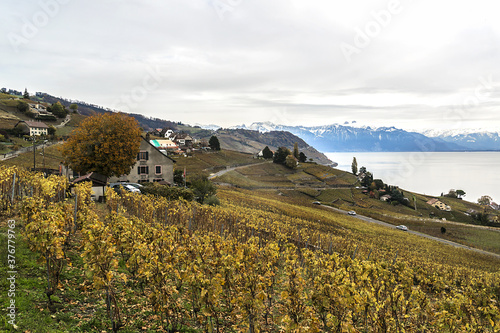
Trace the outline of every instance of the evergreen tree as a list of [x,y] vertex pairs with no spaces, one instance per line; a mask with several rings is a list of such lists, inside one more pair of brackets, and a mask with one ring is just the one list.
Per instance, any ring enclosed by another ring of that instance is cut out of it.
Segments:
[[293,156],[297,159],[299,158],[299,153],[298,144],[297,142],[295,143],[294,144]]
[[213,150],[219,151],[221,149],[220,147],[220,143],[217,137],[215,136],[211,136],[211,138],[209,140],[209,147]]
[[288,155],[291,155],[291,153],[289,149],[285,147],[279,147],[277,151],[275,152],[273,160],[274,163],[283,164],[285,164],[286,159]]
[[29,93],[28,92],[26,87],[23,95],[24,100],[25,99],[29,99],[30,97]]
[[356,157],[353,157],[353,159],[351,167],[352,173],[355,175],[357,175],[358,171],[358,167]]
[[307,156],[302,152],[300,152],[299,156],[299,160],[301,163],[305,163],[307,160]]

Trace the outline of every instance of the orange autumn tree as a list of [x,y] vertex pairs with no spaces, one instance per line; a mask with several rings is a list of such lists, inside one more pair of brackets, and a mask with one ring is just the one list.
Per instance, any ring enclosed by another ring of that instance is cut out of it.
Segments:
[[80,123],[80,125],[71,133],[70,137],[61,147],[62,154],[65,160],[64,164],[79,173],[97,172],[107,177],[124,175],[130,173],[132,167],[135,163],[139,149],[141,137],[141,131],[137,122],[134,118],[120,113],[112,113],[110,114],[102,114],[89,117]]

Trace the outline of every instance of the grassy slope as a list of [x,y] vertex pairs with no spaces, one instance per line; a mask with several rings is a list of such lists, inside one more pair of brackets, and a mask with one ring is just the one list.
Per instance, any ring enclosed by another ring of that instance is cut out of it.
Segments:
[[[412,265],[422,265],[423,269],[429,269],[436,266],[454,268],[460,273],[462,267],[466,266],[479,272],[496,272],[500,264],[500,260],[468,251],[447,246],[409,234],[368,223],[313,205],[309,201],[305,201],[299,192],[293,191],[284,195],[279,195],[273,190],[248,190],[223,187],[218,190],[223,206],[235,205],[244,209],[249,209],[256,214],[270,212],[274,219],[294,221],[299,228],[307,228],[329,233],[336,249],[344,255],[352,256],[356,250],[356,258],[365,259],[370,255],[370,261],[384,260],[391,261],[397,255],[398,261],[404,261]],[[109,320],[106,316],[103,293],[92,288],[80,255],[81,248],[75,246],[68,252],[71,265],[66,265],[61,275],[61,285],[54,296],[55,306],[50,307],[44,294],[46,284],[44,266],[39,254],[33,254],[27,247],[20,232],[21,224],[17,217],[12,217],[17,221],[16,260],[18,274],[16,281],[16,312],[18,316],[16,321],[19,331],[42,332],[98,332],[109,331]],[[119,332],[158,332],[158,316],[152,311],[151,306],[137,285],[129,283],[122,283],[117,286],[120,297],[121,311],[127,325]],[[2,262],[0,269],[2,276],[7,276],[6,231],[6,217],[2,217],[0,224],[0,254]],[[0,314],[0,330],[9,330],[8,318]],[[106,213],[105,205],[99,204],[96,208],[101,216]],[[8,284],[5,278],[0,283],[2,290],[8,290]],[[0,303],[4,309],[9,299],[5,296]]]
[[[411,229],[437,237],[500,254],[500,230],[496,230],[468,225],[475,223],[474,219],[464,213],[470,208],[481,212],[484,208],[476,204],[457,199],[445,198],[439,198],[453,208],[451,212],[442,211],[425,203],[432,197],[405,191],[403,192],[413,203],[413,194],[417,200],[417,210],[403,205],[394,206],[363,194],[361,189],[356,188],[356,178],[349,173],[328,167],[305,163],[296,170],[291,170],[275,164],[261,165],[231,171],[215,179],[219,182],[233,184],[239,187],[250,189],[274,189],[293,196],[299,197],[303,200],[317,200],[345,210],[355,210],[360,214],[368,216],[397,225],[404,224]],[[441,233],[441,227],[446,229],[445,233]],[[290,194],[293,190],[301,194]],[[460,223],[448,223],[451,221]]]
[[[390,260],[398,253],[398,258],[413,264],[430,261],[436,264],[459,269],[464,266],[482,271],[498,271],[500,260],[490,257],[444,245],[409,234],[361,221],[311,204],[314,199],[328,200],[340,198],[342,208],[351,208],[349,201],[355,202],[357,212],[374,211],[391,218],[413,218],[417,221],[419,213],[402,206],[392,206],[361,194],[355,187],[338,189],[319,190],[310,188],[293,189],[295,182],[308,180],[315,183],[322,180],[340,184],[354,184],[353,176],[337,170],[305,164],[295,172],[271,163],[252,166],[227,173],[222,179],[227,180],[226,175],[233,175],[234,181],[240,184],[247,182],[249,190],[230,187],[220,187],[218,194],[224,207],[230,203],[245,208],[252,208],[257,214],[261,211],[272,212],[278,218],[293,218],[298,224],[308,220],[307,226],[329,232],[337,247],[342,247],[343,254],[351,256],[356,250],[356,258],[367,258]],[[44,293],[45,279],[43,264],[37,262],[38,256],[31,253],[20,238],[16,250],[16,259],[20,266],[16,298],[19,328],[36,332],[100,332],[109,328],[102,294],[88,289],[89,283],[85,278],[85,272],[77,247],[70,252],[72,266],[66,266],[62,274],[63,285],[56,295],[56,308],[49,310]],[[123,292],[137,304],[133,308],[123,307],[128,325],[121,332],[154,332],[159,329],[149,323],[155,315],[139,291],[123,285]],[[248,162],[261,162],[246,154],[231,152],[220,152],[211,154],[197,154],[193,157],[179,157],[177,167],[187,166],[188,172],[200,172],[207,167],[217,169],[217,165],[229,165]],[[447,235],[461,237],[471,244],[482,242],[485,249],[498,252],[498,233],[460,226],[447,226]],[[6,218],[2,217],[0,225],[0,254],[2,258],[1,275],[6,276]],[[278,179],[290,184],[289,189],[255,189],[259,184],[275,183]],[[424,206],[426,197],[418,196],[418,209],[433,209]],[[459,200],[456,204],[461,209],[478,206]],[[0,329],[9,329],[6,317],[0,317]],[[432,229],[439,234],[441,222],[433,222]],[[419,230],[417,222],[406,221],[412,229]],[[0,285],[5,291],[8,287],[4,278]],[[104,211],[104,207],[99,204],[98,209]],[[3,308],[7,300],[3,298],[2,303]],[[26,163],[30,163],[29,153]]]
[[[45,167],[52,169],[58,169],[59,165],[62,160],[62,157],[59,150],[60,145],[56,144],[48,147],[45,147],[44,152],[45,158],[43,156],[41,148],[37,148],[35,159],[36,168],[44,168],[43,164],[44,158],[45,160]],[[2,161],[0,161],[0,166],[4,165],[7,166],[18,166],[28,168],[33,168],[33,152],[23,153],[14,158]]]
[[242,153],[229,150],[222,150],[215,152],[196,152],[188,157],[172,155],[171,157],[176,161],[175,169],[184,170],[185,166],[188,178],[192,175],[204,173],[208,174],[217,172],[229,166],[233,166],[245,164],[259,163],[263,160],[255,159],[252,154]]

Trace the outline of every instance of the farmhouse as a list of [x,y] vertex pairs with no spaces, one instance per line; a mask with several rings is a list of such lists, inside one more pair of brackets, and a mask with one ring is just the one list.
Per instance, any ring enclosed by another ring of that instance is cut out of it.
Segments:
[[34,136],[47,135],[48,133],[48,128],[49,128],[45,123],[38,121],[19,121],[16,125],[15,127],[20,128],[23,132],[24,133],[30,136]]
[[161,152],[152,144],[143,137],[140,144],[140,150],[137,156],[137,161],[128,175],[123,175],[119,177],[111,177],[108,182],[116,182],[125,181],[138,183],[147,182],[158,182],[163,181],[173,185],[173,165],[175,161]]
[[428,204],[434,207],[444,211],[451,211],[451,207],[442,202],[435,198],[428,200],[427,203]]

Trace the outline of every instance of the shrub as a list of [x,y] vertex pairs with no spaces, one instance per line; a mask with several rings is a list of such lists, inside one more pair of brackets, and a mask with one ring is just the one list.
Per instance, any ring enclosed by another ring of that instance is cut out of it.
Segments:
[[183,199],[191,202],[194,198],[194,194],[190,189],[186,189],[177,187],[170,187],[156,183],[146,183],[144,187],[141,188],[141,192],[145,194],[149,194],[161,196],[166,198],[170,200],[176,200]]
[[220,201],[217,196],[213,195],[211,195],[206,198],[203,203],[207,205],[213,206],[217,206],[220,205]]

